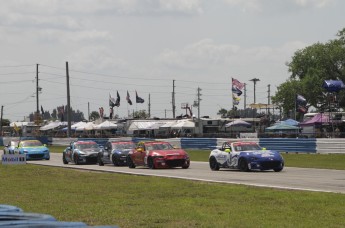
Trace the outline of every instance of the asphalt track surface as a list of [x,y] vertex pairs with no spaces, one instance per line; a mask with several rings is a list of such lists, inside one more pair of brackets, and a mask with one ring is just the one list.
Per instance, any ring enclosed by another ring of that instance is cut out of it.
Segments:
[[241,172],[236,170],[222,169],[218,171],[211,171],[208,162],[194,162],[192,161],[189,169],[176,168],[168,169],[156,169],[152,170],[144,167],[137,167],[133,169],[126,167],[116,167],[110,164],[103,166],[96,164],[77,165],[70,163],[66,165],[62,163],[62,153],[51,153],[51,159],[48,161],[28,161],[27,164],[36,164],[41,165],[84,170],[137,175],[154,176],[173,178],[201,181],[244,185],[282,189],[297,190],[340,193],[345,194],[345,171],[341,170],[316,169],[306,168],[301,168],[285,167],[282,172],[266,171]]

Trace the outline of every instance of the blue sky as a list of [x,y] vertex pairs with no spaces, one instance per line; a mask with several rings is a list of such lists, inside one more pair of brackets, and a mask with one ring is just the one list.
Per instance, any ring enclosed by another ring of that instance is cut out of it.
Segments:
[[[323,43],[336,38],[336,33],[344,27],[345,15],[345,1],[337,0],[152,0],[48,0],[13,0],[3,1],[0,11],[0,104],[4,106],[4,117],[13,121],[20,121],[31,112],[36,110],[35,88],[36,64],[39,64],[39,82],[42,92],[39,96],[39,105],[51,112],[55,107],[67,104],[66,91],[66,76],[65,64],[69,62],[71,91],[71,104],[73,109],[83,111],[86,117],[89,103],[91,111],[97,111],[99,107],[104,107],[107,116],[109,112],[108,101],[109,93],[115,96],[118,90],[121,97],[121,105],[113,111],[121,117],[125,117],[134,111],[148,109],[148,94],[151,98],[151,116],[172,118],[172,86],[175,79],[176,103],[176,115],[184,113],[181,107],[182,102],[192,104],[197,98],[197,87],[201,88],[201,116],[207,115],[214,117],[220,108],[231,109],[232,105],[231,90],[231,77],[247,84],[247,104],[252,103],[254,99],[252,78],[259,78],[256,88],[256,103],[267,103],[268,85],[271,84],[271,96],[275,91],[277,86],[287,80],[289,75],[286,65],[296,51],[317,42]],[[125,98],[128,89],[133,101],[136,92],[147,101],[143,104],[127,105]],[[243,95],[238,108],[244,108]],[[193,107],[193,111],[196,116],[198,111]]]

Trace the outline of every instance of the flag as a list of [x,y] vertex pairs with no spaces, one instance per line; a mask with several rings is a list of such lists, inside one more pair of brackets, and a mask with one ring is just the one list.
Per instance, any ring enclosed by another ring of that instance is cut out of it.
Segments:
[[41,104],[41,112],[43,116],[44,114],[44,110]]
[[235,95],[240,96],[242,93],[242,91],[235,86],[233,84],[232,89],[232,93],[237,94]]
[[117,98],[114,104],[114,106],[119,107],[120,105],[120,96],[117,90]]
[[297,94],[296,97],[296,111],[302,113],[303,113],[303,114],[308,112],[307,103],[306,99],[301,95]]
[[136,92],[136,103],[144,103],[144,99],[138,96],[137,91]]
[[232,98],[233,96],[233,100],[238,101],[240,101],[242,99],[240,98],[235,94],[233,94]]
[[15,122],[13,127],[16,132],[18,132],[20,129],[16,124]]
[[242,90],[244,88],[245,84],[240,82],[236,79],[232,78],[232,86],[234,86],[240,90]]
[[127,90],[127,94],[126,99],[129,104],[132,105],[132,102],[130,98],[129,92]]
[[103,118],[104,114],[104,108],[102,107],[100,107],[99,110],[100,117]]
[[109,105],[110,107],[114,107],[116,102],[115,100],[116,99],[112,97],[110,93],[109,94]]
[[110,113],[109,118],[112,119],[113,117],[113,107],[111,105],[110,109]]

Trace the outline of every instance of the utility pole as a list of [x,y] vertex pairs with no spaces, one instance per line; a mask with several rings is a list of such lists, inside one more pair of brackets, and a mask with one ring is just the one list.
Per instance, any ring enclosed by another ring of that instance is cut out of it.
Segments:
[[148,116],[150,119],[151,115],[151,113],[150,115],[151,111],[151,106],[150,99],[150,95],[149,93],[149,97],[148,108]]
[[268,103],[267,110],[268,117],[270,117],[270,98],[271,100],[270,91],[270,84],[268,84],[268,92],[267,90],[268,94],[268,101],[267,105]]
[[175,103],[175,80],[173,80],[173,85],[172,100],[172,105],[173,117],[175,120],[175,112],[176,108]]
[[66,77],[67,93],[67,120],[68,124],[67,137],[71,137],[71,114],[70,109],[71,111],[70,104],[70,92],[69,77],[69,73],[68,62],[66,62]]
[[0,124],[0,136],[4,135],[2,133],[2,127],[3,113],[3,107],[5,106],[1,106],[1,111]]
[[246,102],[246,85],[248,84],[244,83],[244,105],[245,119],[247,117]]
[[90,103],[88,101],[88,120],[90,123]]
[[253,81],[254,85],[254,104],[256,104],[256,82],[261,80],[257,78],[254,78],[248,81]]
[[200,116],[200,102],[202,99],[200,98],[202,94],[199,92],[201,92],[201,88],[198,87],[197,91],[198,103],[198,121],[199,135],[202,136],[202,126]]
[[39,85],[39,80],[38,73],[39,75],[38,68],[39,64],[36,64],[36,120],[38,125],[39,123],[39,90],[40,92]]

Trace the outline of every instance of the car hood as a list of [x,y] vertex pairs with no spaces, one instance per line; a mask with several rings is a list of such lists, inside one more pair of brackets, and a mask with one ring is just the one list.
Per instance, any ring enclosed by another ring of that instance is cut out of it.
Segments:
[[257,150],[253,151],[245,151],[241,152],[241,155],[253,157],[260,158],[270,157],[273,158],[281,158],[281,156],[279,152],[270,150]]
[[128,155],[130,151],[133,151],[133,149],[125,149],[121,150],[113,150],[113,153],[119,154]]
[[154,150],[150,151],[150,154],[154,156],[161,156],[178,155],[187,155],[187,154],[184,150],[178,149],[172,149],[170,150]]
[[47,151],[48,149],[47,147],[43,146],[39,147],[23,147],[20,149],[30,152],[40,152]]
[[80,150],[78,151],[86,154],[91,154],[100,152],[100,149],[90,148],[91,149],[86,149]]

